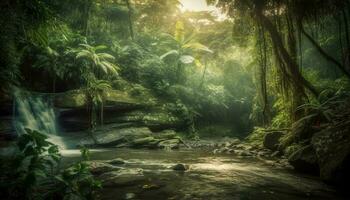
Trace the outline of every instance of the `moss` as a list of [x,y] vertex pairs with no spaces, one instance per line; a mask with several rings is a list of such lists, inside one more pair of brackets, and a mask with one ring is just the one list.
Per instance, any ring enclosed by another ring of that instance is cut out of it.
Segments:
[[290,145],[291,146],[286,147],[284,151],[284,155],[287,157],[291,156],[292,154],[302,148],[302,145],[294,143]]
[[[54,99],[55,105],[56,107],[65,108],[73,108],[82,107],[86,105],[86,98],[84,92],[81,90],[72,90],[67,92],[58,94],[55,95],[55,101]],[[105,93],[106,100],[107,104],[114,105],[122,104],[143,105],[149,105],[143,99],[135,98],[131,97],[127,92],[125,92],[118,90],[106,90]]]
[[74,90],[63,93],[60,93],[55,95],[55,101],[54,99],[55,105],[56,107],[67,108],[71,108],[82,107],[86,104],[86,100],[85,95],[82,90]]
[[263,142],[265,134],[266,133],[264,128],[260,127],[254,127],[254,129],[252,133],[246,138],[246,141],[252,144],[260,146],[263,146]]
[[233,136],[233,134],[231,128],[231,127],[226,126],[222,125],[208,125],[210,126],[201,127],[198,129],[198,133],[199,137],[222,137]]

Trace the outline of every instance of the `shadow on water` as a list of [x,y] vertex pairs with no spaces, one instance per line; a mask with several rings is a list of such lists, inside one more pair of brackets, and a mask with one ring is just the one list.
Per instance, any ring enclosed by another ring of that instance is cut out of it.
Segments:
[[[344,199],[337,195],[335,190],[313,177],[306,177],[288,170],[282,169],[277,169],[265,164],[258,160],[250,158],[243,158],[227,155],[214,155],[210,153],[202,151],[183,150],[179,151],[147,150],[115,149],[96,149],[91,151],[91,160],[105,160],[119,158],[126,160],[125,168],[141,168],[145,177],[144,181],[132,185],[111,187],[106,187],[101,191],[100,195],[102,199],[144,199],[148,200],[163,199],[220,199],[224,200],[239,199],[285,199],[289,200],[300,199]],[[63,152],[64,160],[64,164],[67,165],[79,159],[79,150],[65,150]],[[178,163],[184,163],[190,165],[190,170],[183,172],[178,172],[171,169],[170,167]],[[145,185],[154,187],[145,187]]]

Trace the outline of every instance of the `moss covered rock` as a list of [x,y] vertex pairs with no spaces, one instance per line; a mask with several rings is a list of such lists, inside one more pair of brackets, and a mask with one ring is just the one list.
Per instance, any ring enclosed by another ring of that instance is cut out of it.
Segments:
[[328,182],[340,184],[347,183],[350,177],[350,131],[349,124],[344,123],[338,127],[331,127],[315,134],[312,139],[311,143],[315,151],[320,169],[320,177],[324,180]]
[[297,150],[288,158],[288,162],[293,166],[295,170],[302,172],[318,175],[319,173],[319,169],[317,157],[316,158],[316,153],[312,145],[307,145]]
[[[75,108],[84,107],[86,104],[86,98],[85,94],[83,90],[73,90],[62,93],[56,94],[54,98],[54,103],[56,107],[61,108]],[[108,105],[116,106],[121,105],[128,105],[135,106],[140,105],[144,105],[148,102],[135,98],[131,97],[127,92],[125,92],[118,90],[105,90],[106,103],[106,107]]]

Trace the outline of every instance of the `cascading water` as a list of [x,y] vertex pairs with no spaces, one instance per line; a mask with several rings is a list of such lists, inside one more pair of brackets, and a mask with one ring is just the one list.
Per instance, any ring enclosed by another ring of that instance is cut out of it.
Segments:
[[14,94],[15,99],[14,108],[14,126],[18,135],[25,133],[25,128],[36,130],[40,132],[48,135],[50,141],[55,144],[63,148],[65,146],[62,140],[62,138],[57,135],[58,132],[56,126],[56,118],[53,106],[52,107],[51,99],[47,95],[37,94],[32,93],[19,90],[16,90]]

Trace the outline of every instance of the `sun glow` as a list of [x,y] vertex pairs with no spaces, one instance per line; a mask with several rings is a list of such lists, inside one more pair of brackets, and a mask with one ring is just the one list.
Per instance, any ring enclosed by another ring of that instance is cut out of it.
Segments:
[[207,0],[180,0],[181,5],[180,6],[180,10],[183,12],[190,11],[194,12],[207,11],[211,12],[218,17],[219,20],[223,20],[226,19],[226,15],[221,12],[218,8],[212,5],[208,5],[206,1]]
[[181,7],[180,5],[180,9],[183,11],[212,11],[216,9],[214,6],[208,6],[205,0],[180,0],[180,1],[182,5]]

